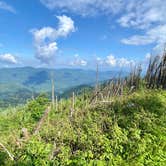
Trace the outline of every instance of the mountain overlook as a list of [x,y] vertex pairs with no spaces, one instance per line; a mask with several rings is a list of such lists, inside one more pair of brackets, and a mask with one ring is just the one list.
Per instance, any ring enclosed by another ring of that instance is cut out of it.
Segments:
[[0,166],[166,166],[166,11],[166,0],[0,0]]

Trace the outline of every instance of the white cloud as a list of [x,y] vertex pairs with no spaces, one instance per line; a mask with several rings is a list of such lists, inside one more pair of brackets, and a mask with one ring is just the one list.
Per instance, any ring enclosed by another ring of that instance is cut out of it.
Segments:
[[44,27],[40,29],[41,30],[35,29],[31,30],[32,34],[33,32],[35,42],[38,43],[46,42],[45,41],[45,39],[55,40],[54,39],[57,35],[56,34],[56,30],[54,28],[50,27]]
[[87,66],[87,61],[80,59],[78,59],[76,60],[72,62],[71,61],[71,66]]
[[[105,15],[116,18],[118,23],[123,27],[135,29],[139,30],[137,34],[127,37],[129,38],[122,39],[122,43],[130,45],[143,45],[152,44],[156,43],[155,49],[161,49],[162,45],[166,42],[165,32],[166,20],[166,0],[110,0],[58,0],[40,0],[45,6],[52,10],[54,9],[67,12],[72,12],[78,15],[87,16],[101,15]],[[140,31],[141,33],[143,35],[140,35]]]
[[104,61],[106,62],[104,63],[112,67],[130,67],[131,65],[135,65],[135,62],[133,60],[129,60],[125,58],[121,57],[123,58],[116,58],[114,55],[110,54],[109,57],[108,55]]
[[55,55],[58,49],[57,44],[56,42],[50,42],[52,43],[42,45],[38,45],[34,46],[36,47],[36,58],[40,60],[40,61],[45,63],[49,63]]
[[58,28],[46,27],[44,27],[40,29],[35,29],[31,30],[32,33],[34,37],[34,44],[36,52],[35,57],[41,61],[43,63],[50,63],[51,61],[55,56],[58,50],[58,48],[56,40],[61,37],[66,37],[71,33],[75,31],[74,21],[71,18],[64,15],[60,16],[57,16],[57,17],[59,21]]
[[113,13],[117,13],[120,11],[124,4],[124,1],[122,0],[104,0],[106,1],[100,0],[40,0],[45,6],[52,10],[55,9],[59,9],[71,12],[84,16],[89,16],[97,15],[102,13],[107,14]]
[[92,0],[40,0],[45,6],[52,10],[55,9],[59,9],[62,11],[66,11],[73,12],[73,13],[85,16],[98,15],[103,15],[118,14],[119,20],[118,18],[118,22],[123,26],[126,27],[130,27],[145,28],[157,22],[164,23],[162,22],[166,23],[166,1],[164,0],[124,0]]
[[8,53],[6,54],[1,54],[0,57],[0,61],[1,63],[10,64],[18,64],[18,61],[14,55]]
[[[98,57],[95,58],[93,65],[97,63],[102,66],[109,67],[107,66],[112,67],[120,67],[120,68],[124,67],[126,68],[136,65],[136,61],[127,59],[123,57],[118,58],[116,57],[112,54],[109,55],[104,58]],[[88,62],[80,57],[79,54],[75,54],[74,56],[74,60],[69,63],[72,66],[87,66]]]
[[122,43],[128,45],[145,45],[153,43],[155,40],[152,38],[148,38],[151,37],[146,35],[144,36],[139,35],[135,35],[128,38],[125,38],[121,40]]
[[13,7],[9,5],[5,2],[4,1],[0,1],[0,9],[6,10],[12,13],[16,13],[16,11]]
[[126,0],[129,1],[125,4],[127,4],[126,9],[122,16],[120,17],[118,21],[122,26],[127,27],[132,27],[140,29],[144,29],[148,28],[154,24],[157,23],[161,24],[166,23],[166,1],[160,0],[138,0],[140,1],[134,0]]
[[70,63],[71,66],[87,66],[87,61],[85,60],[80,58],[78,54],[77,54],[75,55],[74,56],[74,60],[71,62]]
[[83,60],[80,60],[80,65],[82,66],[86,66],[87,65],[87,61]]
[[117,62],[116,58],[112,55],[108,55],[110,56],[107,56],[106,61],[105,60],[106,64],[107,64],[113,67],[116,66]]
[[125,58],[120,58],[116,61],[118,61],[118,66],[121,67],[128,67],[132,65],[135,65],[135,62],[133,60],[129,60]]
[[162,25],[160,25],[155,27],[148,30],[147,31],[144,35],[135,35],[125,39],[121,39],[123,40],[121,42],[125,44],[134,45],[145,45],[149,44],[156,43],[156,47],[154,49],[159,51],[164,48],[163,47],[166,41],[166,24]]
[[156,44],[155,48],[153,48],[159,52],[162,48],[163,50],[163,45],[166,41],[166,1],[160,0],[145,0],[147,1],[141,0],[138,1],[134,0],[129,0],[128,2],[128,6],[121,16],[118,20],[118,22],[121,26],[131,28],[142,30],[142,35],[136,34],[127,38],[121,40],[122,43],[130,45],[139,45]]
[[129,13],[121,17],[118,21],[121,25],[121,26],[125,27],[129,27],[131,26],[129,25],[134,23],[129,21],[134,17],[134,13]]
[[57,34],[60,38],[61,36],[64,37],[68,36],[68,34],[75,31],[74,22],[71,18],[64,15],[62,16],[57,16],[57,17],[59,20],[59,26],[57,32]]

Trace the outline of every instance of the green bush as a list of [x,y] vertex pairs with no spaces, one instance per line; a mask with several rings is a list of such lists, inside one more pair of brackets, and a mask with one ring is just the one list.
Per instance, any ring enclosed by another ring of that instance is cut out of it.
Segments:
[[30,112],[31,114],[32,119],[36,121],[38,121],[41,117],[46,108],[46,107],[48,103],[48,99],[45,95],[41,95],[39,96],[34,100],[30,101],[27,105],[26,111]]

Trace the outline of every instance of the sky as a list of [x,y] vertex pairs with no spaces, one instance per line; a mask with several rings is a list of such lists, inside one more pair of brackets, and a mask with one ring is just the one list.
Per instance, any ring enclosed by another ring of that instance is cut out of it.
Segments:
[[129,67],[136,64],[146,64],[151,54],[157,54],[162,51],[166,40],[166,0],[82,0],[0,0],[0,67],[20,67],[24,66],[58,68],[95,68],[97,63],[104,69],[128,68]]

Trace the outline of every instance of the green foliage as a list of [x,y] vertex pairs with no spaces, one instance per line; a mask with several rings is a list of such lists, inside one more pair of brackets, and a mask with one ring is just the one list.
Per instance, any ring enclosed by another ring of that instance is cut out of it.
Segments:
[[[42,128],[37,135],[33,136],[31,134],[28,140],[24,140],[21,136],[21,128],[26,127],[28,131],[32,131],[40,119],[43,114],[44,110],[47,106],[48,101],[45,97],[40,96],[33,101],[31,101],[24,107],[15,109],[17,111],[8,111],[0,113],[0,129],[1,133],[0,138],[9,150],[13,153],[16,158],[14,162],[11,161],[4,151],[0,148],[0,158],[2,165],[33,165],[37,166],[41,165],[56,166],[54,165],[64,166],[68,165],[73,166],[77,165],[82,166],[142,166],[166,166],[166,107],[165,103],[166,99],[166,92],[161,90],[147,90],[143,89],[130,95],[119,98],[111,98],[112,102],[111,103],[99,104],[92,106],[87,103],[89,95],[88,93],[76,98],[73,117],[70,117],[71,99],[59,101],[58,104],[58,110],[52,110],[42,125]],[[17,146],[17,140],[21,140],[21,146]]]
[[18,166],[22,161],[22,165],[23,163],[29,166],[34,166],[32,165],[38,166],[42,166],[40,165],[44,166],[49,165],[50,162],[48,156],[49,158],[49,155],[51,151],[52,145],[39,140],[40,139],[38,139],[34,137],[32,138],[26,143],[24,148],[21,154],[21,159],[20,157],[18,164],[19,162]]
[[43,94],[41,95],[40,95],[34,100],[30,101],[27,105],[26,111],[27,111],[31,112],[31,116],[33,120],[38,121],[41,117],[48,103],[48,98],[45,98],[47,97]]

